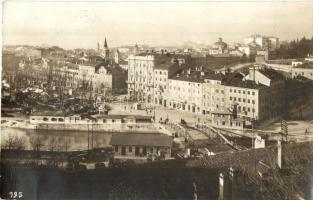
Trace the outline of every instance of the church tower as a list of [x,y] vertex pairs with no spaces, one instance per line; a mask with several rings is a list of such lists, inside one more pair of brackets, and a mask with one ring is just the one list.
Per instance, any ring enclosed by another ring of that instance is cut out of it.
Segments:
[[107,43],[107,41],[105,37],[104,45],[103,54],[105,59],[109,59],[109,52],[110,54],[109,49]]

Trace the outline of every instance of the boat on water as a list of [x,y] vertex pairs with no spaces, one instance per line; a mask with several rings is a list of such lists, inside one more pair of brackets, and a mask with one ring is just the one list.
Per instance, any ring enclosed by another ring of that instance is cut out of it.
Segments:
[[64,116],[61,112],[42,112],[40,113],[34,113],[29,117],[29,121],[27,121],[28,126],[26,127],[31,127],[31,129],[50,130],[60,130],[83,131],[88,131],[111,132],[127,132],[132,131],[141,132],[139,131],[148,132],[154,132],[159,130],[158,126],[154,122],[152,116],[134,115],[101,115],[89,116],[83,117],[79,115]]

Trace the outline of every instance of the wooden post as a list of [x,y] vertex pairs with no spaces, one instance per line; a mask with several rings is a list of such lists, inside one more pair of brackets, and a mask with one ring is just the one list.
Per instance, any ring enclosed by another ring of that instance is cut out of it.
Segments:
[[224,198],[224,177],[223,173],[220,173],[219,176],[219,196],[218,200],[223,200]]
[[280,169],[282,168],[282,147],[281,140],[276,141],[278,142],[277,147],[277,163]]

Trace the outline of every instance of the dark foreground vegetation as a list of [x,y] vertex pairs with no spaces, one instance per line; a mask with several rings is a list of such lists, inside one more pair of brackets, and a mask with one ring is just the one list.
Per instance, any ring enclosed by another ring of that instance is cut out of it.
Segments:
[[[94,170],[88,170],[72,172],[61,171],[56,168],[48,167],[32,167],[13,165],[2,166],[1,189],[1,198],[9,198],[9,192],[12,191],[22,192],[24,199],[194,199],[195,189],[201,199],[218,199],[218,173],[212,170],[190,170],[186,168],[166,168],[168,169],[146,167],[118,168],[110,168]],[[196,185],[203,186],[196,189]]]

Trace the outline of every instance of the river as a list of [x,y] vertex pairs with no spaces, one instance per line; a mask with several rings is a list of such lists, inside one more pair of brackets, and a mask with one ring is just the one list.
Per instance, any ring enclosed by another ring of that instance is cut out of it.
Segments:
[[[5,127],[1,127],[1,148],[5,148],[5,146],[9,138],[22,138],[25,148],[29,150],[33,149],[35,141],[40,141],[38,143],[42,144],[42,150],[48,150],[53,149],[57,151],[65,151],[88,150],[88,132],[82,131],[59,131],[35,130],[23,129],[17,128]],[[112,133],[104,133],[94,132],[93,137],[93,148],[100,147],[105,147],[109,145],[111,139]],[[91,136],[91,131],[90,134],[89,140],[90,148],[92,143]]]

